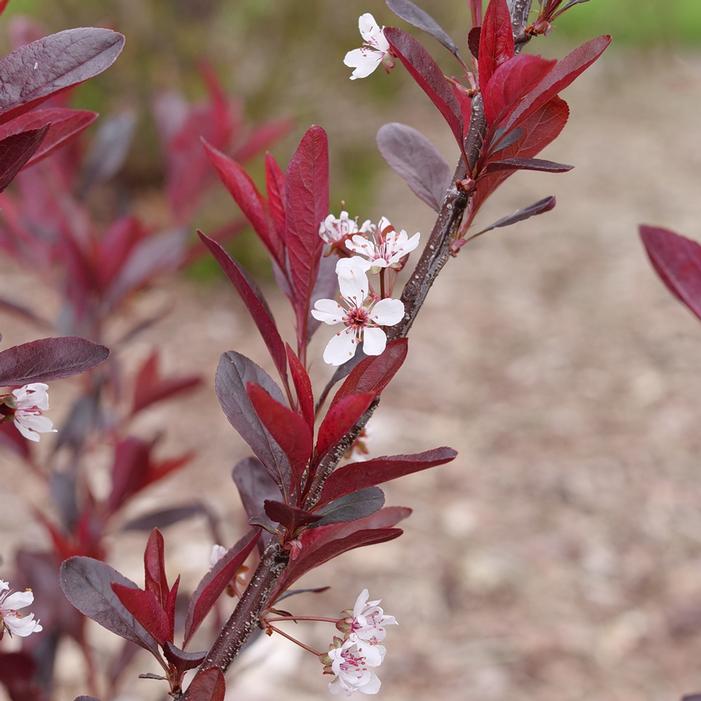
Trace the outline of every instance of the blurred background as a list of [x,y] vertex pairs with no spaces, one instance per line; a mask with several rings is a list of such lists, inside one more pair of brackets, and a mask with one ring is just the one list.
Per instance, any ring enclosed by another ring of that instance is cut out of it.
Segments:
[[[572,109],[569,127],[544,157],[576,165],[569,175],[518,174],[484,208],[484,224],[551,193],[559,199],[554,212],[482,238],[447,266],[414,329],[409,359],[369,428],[369,449],[374,456],[451,445],[460,451],[456,463],[387,486],[388,501],[416,509],[399,541],[353,552],[307,578],[310,585],[333,584],[331,591],[317,598],[293,600],[295,613],[328,615],[349,606],[364,586],[401,621],[390,633],[381,694],[384,699],[591,701],[668,700],[701,688],[701,326],[664,289],[650,268],[636,234],[638,223],[660,224],[698,238],[701,159],[701,3],[697,0],[593,0],[567,13],[549,38],[528,48],[555,57],[595,34],[613,33],[615,47],[565,95]],[[73,103],[108,114],[129,107],[140,114],[134,145],[118,180],[148,224],[164,221],[162,156],[150,106],[155,91],[175,87],[195,100],[205,94],[197,65],[208,60],[229,95],[240,98],[251,121],[289,118],[295,126],[271,149],[283,164],[307,125],[318,122],[330,131],[334,212],[343,200],[353,217],[378,219],[382,214],[411,233],[431,231],[432,214],[385,165],[374,146],[375,131],[386,121],[404,121],[425,133],[451,162],[456,159],[451,134],[403,70],[351,83],[341,58],[358,44],[357,16],[369,9],[383,25],[397,22],[380,0],[102,0],[12,0],[1,22],[5,29],[24,14],[50,31],[81,25],[110,26],[128,35],[127,49],[114,68],[78,90]],[[194,492],[221,515],[232,543],[245,523],[228,472],[246,450],[221,414],[211,384],[219,353],[231,349],[261,358],[262,346],[240,305],[209,263],[200,262],[142,298],[140,312],[173,300],[175,312],[142,336],[129,353],[139,359],[158,346],[168,370],[205,375],[205,386],[183,405],[168,405],[149,414],[143,430],[167,427],[172,450],[199,450],[195,463],[141,497],[137,510]],[[231,685],[231,697],[245,701],[322,699],[327,693],[316,662],[276,638],[253,648]],[[43,502],[19,465],[3,456],[0,524],[6,561],[15,547],[45,540],[29,511]],[[192,586],[206,567],[211,542],[205,528],[189,522],[169,531],[169,566]],[[423,0],[422,5],[461,43],[468,25],[464,0]],[[139,582],[142,536],[118,536],[111,545],[118,569]],[[25,272],[0,259],[1,286],[52,305]],[[222,187],[213,189],[195,223],[205,230],[236,211]],[[60,699],[73,699],[79,654],[68,644],[59,652]],[[244,232],[232,246],[263,281],[271,277],[253,237]],[[3,347],[32,338],[32,326],[2,313]],[[151,699],[155,681],[127,683],[121,699]],[[69,385],[57,388],[52,417],[59,424]],[[422,36],[448,72],[451,57]],[[282,319],[287,305],[271,288],[273,309]],[[323,647],[328,631],[311,628],[308,639]],[[323,379],[321,332],[315,376]],[[94,628],[95,645],[111,646]],[[256,178],[262,174],[260,158],[251,167]]]

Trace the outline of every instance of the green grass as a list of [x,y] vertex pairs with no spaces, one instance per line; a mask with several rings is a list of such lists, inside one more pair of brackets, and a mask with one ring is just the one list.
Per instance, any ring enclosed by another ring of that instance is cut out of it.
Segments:
[[618,44],[624,44],[640,46],[651,44],[658,45],[679,45],[691,47],[701,47],[701,0],[590,0],[590,2],[574,7],[557,21],[557,32],[566,35],[581,38],[604,33],[611,33]]

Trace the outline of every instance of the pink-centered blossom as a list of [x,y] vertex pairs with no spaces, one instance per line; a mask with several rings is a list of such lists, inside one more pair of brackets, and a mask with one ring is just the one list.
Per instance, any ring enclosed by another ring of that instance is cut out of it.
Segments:
[[0,638],[6,629],[11,636],[27,637],[33,633],[38,633],[43,629],[38,620],[34,619],[34,613],[22,613],[21,610],[32,604],[35,599],[30,589],[22,592],[10,592],[10,587],[8,582],[0,580]]
[[[376,272],[380,269],[387,268],[402,269],[402,259],[418,247],[420,240],[420,232],[410,237],[405,230],[397,231],[386,217],[382,217],[377,225],[371,224],[365,231],[351,236],[345,243],[347,249],[359,255],[363,265],[366,269]],[[365,237],[362,233],[370,234]]]
[[54,432],[53,423],[48,417],[43,416],[43,412],[49,409],[48,385],[41,383],[30,383],[12,392],[14,411],[13,421],[19,432],[27,439],[36,442],[40,441],[40,433]]
[[335,695],[343,694],[349,696],[357,691],[364,694],[373,695],[379,693],[381,682],[372,668],[378,667],[382,660],[375,657],[367,658],[354,641],[347,639],[340,646],[331,648],[328,655],[330,661],[329,670],[336,677],[330,682],[328,687],[330,692]]
[[351,219],[347,211],[341,211],[339,218],[330,213],[320,225],[319,234],[326,244],[339,244],[349,237],[359,232],[364,233],[370,231],[371,223],[368,219],[359,227],[356,219]]
[[365,355],[379,356],[386,348],[387,338],[382,326],[393,326],[400,322],[404,314],[404,304],[399,300],[386,298],[378,301],[369,296],[369,284],[366,272],[356,259],[340,259],[336,267],[340,291],[345,306],[331,299],[321,299],[316,302],[311,313],[315,319],[329,325],[343,324],[345,328],[333,336],[324,350],[323,359],[327,364],[338,366],[351,359],[355,354],[358,343],[362,343]]
[[353,80],[367,77],[377,69],[385,61],[390,68],[392,64],[389,54],[390,46],[384,34],[384,27],[380,28],[372,14],[366,13],[359,17],[359,29],[363,42],[363,47],[347,52],[343,64],[354,69],[349,79]]

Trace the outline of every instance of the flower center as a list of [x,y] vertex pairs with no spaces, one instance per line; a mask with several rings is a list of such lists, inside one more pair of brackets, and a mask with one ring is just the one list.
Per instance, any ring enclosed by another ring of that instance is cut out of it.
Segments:
[[367,310],[361,307],[357,307],[348,311],[345,320],[346,325],[358,331],[368,325],[369,321],[369,315]]

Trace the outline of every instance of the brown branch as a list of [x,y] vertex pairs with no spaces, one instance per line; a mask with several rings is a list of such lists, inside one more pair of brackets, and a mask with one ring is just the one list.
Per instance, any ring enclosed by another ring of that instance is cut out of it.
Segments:
[[[455,171],[453,182],[447,191],[431,234],[412,275],[401,294],[406,309],[404,319],[391,330],[390,338],[399,338],[407,335],[438,275],[451,257],[451,243],[458,232],[473,195],[460,189],[458,185],[473,169],[480,155],[486,130],[481,95],[473,99],[470,129],[465,142],[467,161],[462,157]],[[250,583],[202,664],[200,670],[218,666],[225,673],[255,627],[259,625],[260,617],[289,561],[289,555],[278,543],[272,543],[257,568]],[[316,503],[324,483],[373,414],[379,404],[379,396],[354,426],[336,445],[322,461],[305,506],[310,509]],[[514,0],[519,7],[525,3],[530,11],[531,0]]]

